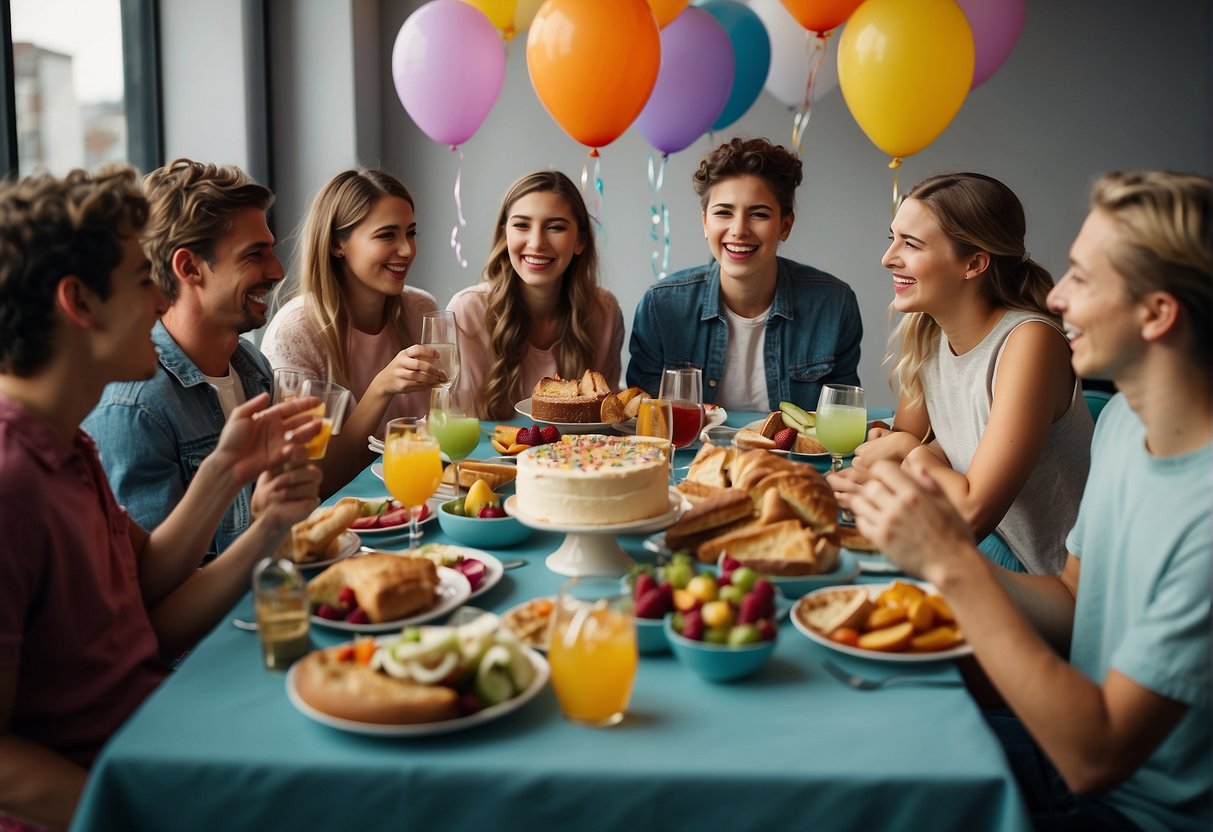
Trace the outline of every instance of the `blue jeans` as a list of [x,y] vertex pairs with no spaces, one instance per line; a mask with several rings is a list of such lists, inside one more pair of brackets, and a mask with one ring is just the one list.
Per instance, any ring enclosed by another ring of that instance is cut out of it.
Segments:
[[985,710],[983,714],[1000,741],[1031,815],[1034,829],[1040,832],[1139,832],[1139,828],[1117,810],[1093,797],[1075,795],[1071,792],[1059,773],[1037,745],[1021,722],[1008,708]]

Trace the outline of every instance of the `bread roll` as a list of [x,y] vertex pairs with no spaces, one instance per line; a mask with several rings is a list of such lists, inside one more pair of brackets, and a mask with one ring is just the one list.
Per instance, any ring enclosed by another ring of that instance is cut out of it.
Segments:
[[823,477],[815,471],[782,471],[766,476],[750,490],[751,498],[760,506],[766,490],[775,489],[806,526],[819,535],[832,535],[837,527],[838,506],[832,490]]
[[280,548],[280,553],[298,563],[307,563],[329,559],[335,555],[333,550],[338,544],[339,539],[353,521],[361,515],[362,501],[353,497],[345,497],[332,506],[319,508],[305,520],[295,524]]
[[296,692],[303,701],[317,710],[334,717],[375,724],[412,724],[452,719],[458,716],[457,692],[449,687],[423,685],[389,676],[351,661],[337,661],[336,656],[339,647],[312,652],[297,663],[294,669]]
[[428,559],[400,556],[384,553],[375,553],[340,561],[322,572],[308,583],[309,597],[314,604],[327,603],[335,605],[342,589],[348,587],[354,592],[356,604],[365,611],[370,621],[374,623],[398,620],[433,606],[439,582],[436,566]]

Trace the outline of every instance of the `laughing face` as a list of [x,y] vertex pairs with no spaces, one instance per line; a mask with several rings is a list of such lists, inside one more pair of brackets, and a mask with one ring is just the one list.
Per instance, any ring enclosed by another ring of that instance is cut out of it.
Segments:
[[705,235],[712,253],[720,264],[722,279],[751,282],[769,280],[773,284],[777,272],[776,259],[778,243],[787,238],[794,223],[794,214],[782,215],[775,192],[763,178],[750,174],[723,179],[711,188],[702,218]]
[[151,330],[157,319],[168,307],[167,299],[150,273],[150,265],[140,246],[137,233],[120,237],[121,260],[110,276],[110,291],[106,299],[98,303],[97,338],[94,347],[96,357],[102,365],[107,379],[126,381],[152,378],[158,366],[158,356],[151,337]]
[[411,264],[416,254],[417,227],[413,207],[407,200],[399,197],[386,196],[378,199],[364,219],[353,228],[347,239],[334,246],[334,252],[344,263],[347,292],[369,292],[385,296],[400,295]]
[[1048,307],[1062,317],[1072,352],[1072,365],[1077,374],[1084,376],[1102,376],[1117,379],[1141,353],[1146,344],[1140,334],[1144,310],[1131,296],[1124,281],[1108,255],[1118,246],[1116,222],[1108,213],[1095,211],[1088,216],[1071,248],[1069,268],[1048,296]]
[[549,288],[559,285],[573,258],[583,250],[585,243],[566,199],[553,191],[534,191],[517,199],[510,208],[506,223],[506,244],[509,257],[514,270],[525,285],[534,288]]
[[254,207],[245,207],[237,213],[228,232],[216,241],[212,260],[200,262],[199,270],[202,277],[203,297],[210,318],[216,322],[231,326],[239,334],[265,325],[270,293],[284,275],[283,268],[273,250],[274,238],[267,225],[265,211]]
[[892,287],[895,294],[893,305],[900,312],[938,313],[941,305],[955,297],[955,292],[963,284],[970,260],[959,255],[931,210],[919,200],[907,197],[899,208],[891,226],[891,244],[882,258],[882,265],[892,273]]

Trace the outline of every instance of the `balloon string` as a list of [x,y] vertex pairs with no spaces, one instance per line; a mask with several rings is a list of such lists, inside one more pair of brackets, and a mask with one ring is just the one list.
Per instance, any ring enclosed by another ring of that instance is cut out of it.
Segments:
[[888,166],[893,172],[892,191],[892,215],[895,217],[901,201],[899,185],[900,168],[903,160],[899,157],[894,157],[890,162]]
[[[670,258],[670,228],[668,208],[661,195],[668,158],[668,154],[662,154],[660,165],[655,172],[653,158],[650,154],[648,161],[649,184],[653,197],[650,204],[651,216],[650,238],[655,242],[663,241],[663,251],[653,252],[651,256],[651,267],[656,278],[660,280],[668,274]],[[658,229],[660,225],[663,229],[660,237]],[[660,258],[661,264],[657,266]]]
[[[803,151],[803,144],[812,111],[814,82],[828,52],[828,39],[831,32],[817,33],[814,45],[814,55],[811,59],[804,98],[794,117],[792,136],[792,142],[798,153]],[[810,36],[806,30],[806,37]]]
[[457,154],[459,159],[455,178],[453,191],[457,214],[457,221],[452,230],[450,244],[457,260],[462,268],[467,268],[467,261],[463,258],[460,237],[460,230],[467,225],[462,209],[461,200],[461,183],[463,156],[462,152],[454,145],[450,145],[451,151]]
[[[601,219],[605,205],[604,187],[600,172],[601,168],[601,162],[597,149],[591,149],[584,162],[581,174],[581,190],[586,202],[588,212],[594,223],[595,234],[601,238],[604,234],[604,229]],[[594,161],[593,177],[594,181],[593,188],[589,188],[589,165],[591,157]]]

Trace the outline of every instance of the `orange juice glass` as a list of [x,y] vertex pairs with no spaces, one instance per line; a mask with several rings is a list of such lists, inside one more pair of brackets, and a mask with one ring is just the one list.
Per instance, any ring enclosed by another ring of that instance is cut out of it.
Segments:
[[578,577],[561,587],[553,617],[553,629],[548,654],[552,681],[562,713],[569,720],[590,726],[603,727],[619,723],[623,719],[631,694],[638,664],[634,611],[630,595],[620,592],[618,578]]
[[410,510],[410,548],[416,548],[421,536],[417,519],[424,504],[436,491],[442,479],[442,466],[438,442],[426,433],[423,421],[409,418],[392,420],[387,426],[384,454],[384,481],[390,493]]
[[321,404],[311,412],[321,421],[321,429],[307,444],[309,460],[319,460],[324,458],[330,438],[339,434],[351,395],[348,390],[335,383],[308,378],[303,380],[300,389],[301,396],[313,396],[320,399]]

